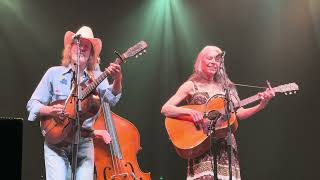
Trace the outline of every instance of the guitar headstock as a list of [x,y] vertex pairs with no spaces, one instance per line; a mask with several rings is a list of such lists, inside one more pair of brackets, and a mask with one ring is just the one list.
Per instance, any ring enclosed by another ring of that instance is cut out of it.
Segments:
[[295,83],[289,83],[287,84],[281,85],[273,88],[275,92],[280,92],[285,94],[286,95],[291,94],[295,93],[293,94],[297,93],[295,92],[299,90],[299,86]]
[[146,52],[146,48],[148,47],[147,43],[145,41],[141,41],[139,42],[130,48],[124,53],[121,55],[125,58],[122,59],[126,59],[134,56],[138,57],[137,56],[141,55]]

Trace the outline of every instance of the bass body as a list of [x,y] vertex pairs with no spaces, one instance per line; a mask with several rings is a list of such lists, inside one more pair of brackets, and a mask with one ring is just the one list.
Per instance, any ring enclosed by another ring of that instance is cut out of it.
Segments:
[[106,180],[110,179],[119,180],[150,180],[151,178],[150,173],[146,173],[142,172],[137,161],[137,153],[142,149],[140,145],[140,136],[138,131],[136,127],[129,121],[121,117],[110,111],[110,106],[106,103],[102,103],[101,109],[93,127],[96,130],[107,130],[111,136],[111,140],[110,144],[106,144],[101,138],[94,138],[95,163],[96,177],[97,180]]

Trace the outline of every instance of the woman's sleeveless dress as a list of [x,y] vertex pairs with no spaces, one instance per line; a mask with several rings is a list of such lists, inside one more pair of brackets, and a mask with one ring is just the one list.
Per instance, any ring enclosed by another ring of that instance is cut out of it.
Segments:
[[[214,170],[213,172],[214,160],[213,156],[209,151],[205,153],[194,159],[188,159],[188,171],[187,180],[214,180]],[[217,148],[217,174],[219,180],[229,180],[229,170],[227,148],[227,144],[226,140],[218,141],[214,146],[214,148]],[[240,171],[239,160],[236,141],[234,136],[232,133],[232,180],[239,180],[241,179],[240,175]],[[197,104],[195,105],[205,104],[209,98],[209,92],[200,92],[194,82],[194,95],[188,100],[189,104]]]

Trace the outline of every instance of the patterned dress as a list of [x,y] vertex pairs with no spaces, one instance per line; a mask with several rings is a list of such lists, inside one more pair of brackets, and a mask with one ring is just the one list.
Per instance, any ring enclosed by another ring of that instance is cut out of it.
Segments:
[[[188,171],[187,180],[214,180],[214,157],[210,151],[205,153],[194,159],[188,159]],[[213,148],[215,148],[217,165],[217,175],[219,180],[229,180],[229,171],[227,147],[227,143],[226,139],[222,139],[224,140],[220,140],[213,145]],[[232,180],[239,180],[241,179],[240,175],[240,171],[239,160],[236,141],[234,136],[232,133],[232,158],[231,162],[232,166]],[[189,104],[205,104],[209,98],[209,92],[200,92],[194,82],[194,93],[192,97],[188,99]]]

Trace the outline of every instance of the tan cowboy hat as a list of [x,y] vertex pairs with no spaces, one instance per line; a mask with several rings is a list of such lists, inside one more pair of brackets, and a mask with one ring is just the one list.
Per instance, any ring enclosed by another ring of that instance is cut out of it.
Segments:
[[64,38],[64,46],[71,45],[72,41],[73,41],[73,37],[80,34],[81,36],[79,37],[90,40],[91,43],[93,47],[94,51],[94,57],[98,57],[101,51],[102,47],[102,41],[98,38],[94,38],[94,36],[91,28],[87,26],[82,26],[76,33],[70,32],[72,31],[67,31]]

